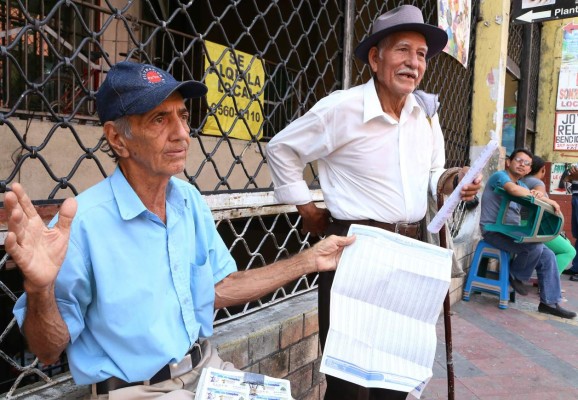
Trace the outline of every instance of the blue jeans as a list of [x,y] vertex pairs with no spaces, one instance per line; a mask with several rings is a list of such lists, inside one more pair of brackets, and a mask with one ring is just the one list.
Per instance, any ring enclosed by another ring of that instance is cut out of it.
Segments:
[[534,268],[537,272],[538,280],[540,291],[540,301],[545,304],[552,305],[560,302],[562,298],[561,293],[560,278],[557,267],[556,260],[554,253],[541,243],[517,243],[511,237],[495,232],[485,232],[483,235],[484,240],[493,246],[506,251],[515,256],[510,265],[510,275],[522,281],[526,281],[531,278]]
[[[573,194],[571,201],[572,216],[571,221],[572,231],[572,235],[576,240],[575,244],[575,248],[578,253],[578,194]],[[569,270],[574,273],[578,274],[578,256],[573,259],[572,266]]]

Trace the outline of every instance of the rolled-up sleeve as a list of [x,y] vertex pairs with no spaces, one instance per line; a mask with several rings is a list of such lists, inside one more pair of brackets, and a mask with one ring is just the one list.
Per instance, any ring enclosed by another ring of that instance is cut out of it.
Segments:
[[303,171],[307,163],[323,157],[329,153],[328,138],[326,134],[323,121],[315,112],[310,111],[293,122],[273,138],[267,145],[267,160],[273,182],[275,187],[274,192],[276,200],[281,203],[295,205],[305,204],[313,200],[307,184],[303,178]]

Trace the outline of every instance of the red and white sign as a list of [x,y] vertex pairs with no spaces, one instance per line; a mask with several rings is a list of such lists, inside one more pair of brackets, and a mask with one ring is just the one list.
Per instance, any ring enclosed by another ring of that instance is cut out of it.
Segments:
[[556,111],[569,111],[578,110],[578,69],[576,68],[568,69],[564,68],[560,70],[558,87]]

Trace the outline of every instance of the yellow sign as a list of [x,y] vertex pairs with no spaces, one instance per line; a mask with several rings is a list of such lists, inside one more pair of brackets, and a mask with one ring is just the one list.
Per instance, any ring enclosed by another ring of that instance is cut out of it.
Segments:
[[218,136],[224,135],[233,138],[249,140],[254,136],[259,139],[262,134],[264,95],[263,87],[265,76],[263,63],[258,57],[244,52],[236,51],[218,44],[206,41],[207,53],[205,61],[207,75],[205,81],[208,88],[207,101],[214,114],[209,116],[203,129],[203,133]]

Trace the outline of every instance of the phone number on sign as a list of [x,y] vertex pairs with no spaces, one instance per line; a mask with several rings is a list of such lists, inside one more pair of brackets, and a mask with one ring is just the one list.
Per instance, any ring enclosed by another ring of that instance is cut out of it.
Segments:
[[578,144],[563,144],[557,143],[554,150],[578,150]]
[[247,119],[254,122],[261,122],[261,113],[253,111],[241,110],[238,113],[233,106],[227,106],[221,104],[217,106],[214,102],[211,107],[217,115],[222,115],[226,117],[230,117],[241,116],[244,114]]

